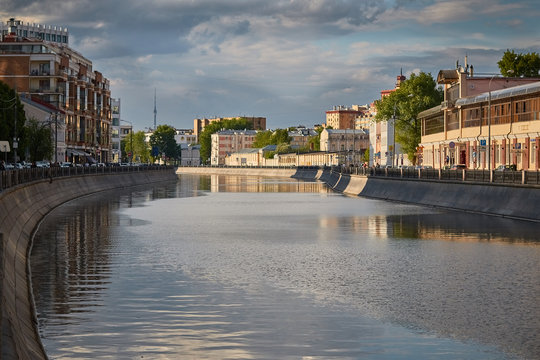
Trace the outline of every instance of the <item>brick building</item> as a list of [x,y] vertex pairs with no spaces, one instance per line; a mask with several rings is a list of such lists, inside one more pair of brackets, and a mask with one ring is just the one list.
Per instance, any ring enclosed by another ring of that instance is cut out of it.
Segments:
[[0,39],[0,80],[15,88],[18,93],[36,103],[40,103],[52,107],[52,112],[63,118],[66,148],[65,158],[60,161],[91,162],[109,162],[112,158],[110,82],[100,72],[93,69],[92,62],[71,48],[67,44],[69,37],[66,29],[32,25],[24,25],[18,20],[10,19],[2,29],[2,35]]

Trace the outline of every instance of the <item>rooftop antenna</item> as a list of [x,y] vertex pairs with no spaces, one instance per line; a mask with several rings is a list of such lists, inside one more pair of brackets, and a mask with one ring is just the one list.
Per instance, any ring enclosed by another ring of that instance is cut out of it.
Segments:
[[154,102],[154,132],[157,128],[156,121],[157,114],[156,99],[156,89],[155,87]]

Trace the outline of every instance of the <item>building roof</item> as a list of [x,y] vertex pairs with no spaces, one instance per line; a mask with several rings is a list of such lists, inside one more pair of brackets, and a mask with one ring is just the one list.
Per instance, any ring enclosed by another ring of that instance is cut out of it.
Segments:
[[272,145],[268,145],[262,148],[263,152],[274,151],[277,149],[277,145],[276,145],[270,144]]
[[232,130],[228,129],[226,130],[222,130],[215,133],[215,134],[222,135],[232,135],[236,134],[251,135],[256,135],[258,131],[254,130]]
[[437,83],[442,84],[450,84],[455,82],[458,81],[459,77],[458,70],[454,69],[455,70],[440,70],[437,77]]
[[419,118],[423,118],[431,116],[437,114],[441,113],[442,109],[442,107],[441,105],[437,105],[437,106],[431,108],[423,111],[419,113],[417,117]]
[[359,129],[325,129],[322,131],[327,131],[329,135],[330,134],[346,134],[350,133],[357,134],[367,134],[367,132],[363,130]]
[[258,153],[260,149],[256,148],[245,148],[237,151],[234,153],[242,153],[246,154],[253,153]]
[[[503,89],[491,91],[491,101],[512,97],[540,92],[540,82],[531,83]],[[469,97],[463,98],[456,100],[456,106],[460,106],[474,104],[489,101],[490,92],[486,92],[478,95]]]

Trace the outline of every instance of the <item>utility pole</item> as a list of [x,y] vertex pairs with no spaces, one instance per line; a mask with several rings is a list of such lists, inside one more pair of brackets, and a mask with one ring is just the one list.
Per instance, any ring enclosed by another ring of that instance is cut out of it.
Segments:
[[156,97],[156,90],[155,88],[154,101],[154,132],[157,128],[157,120],[156,122],[157,114]]
[[17,161],[17,150],[18,146],[17,131],[17,97],[16,84],[14,84],[14,97],[15,101],[14,106],[14,132],[13,143],[14,157],[13,162],[16,163]]

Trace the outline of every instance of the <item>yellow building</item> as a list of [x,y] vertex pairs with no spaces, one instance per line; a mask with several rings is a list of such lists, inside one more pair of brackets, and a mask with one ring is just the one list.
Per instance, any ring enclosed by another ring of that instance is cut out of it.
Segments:
[[444,84],[444,100],[442,104],[418,114],[422,125],[421,141],[419,153],[423,165],[441,168],[455,164],[462,164],[471,169],[495,169],[500,166],[515,165],[518,170],[540,170],[539,154],[540,132],[540,79],[489,77],[475,77],[468,73],[466,69],[461,68],[454,70],[440,70],[437,83]]

